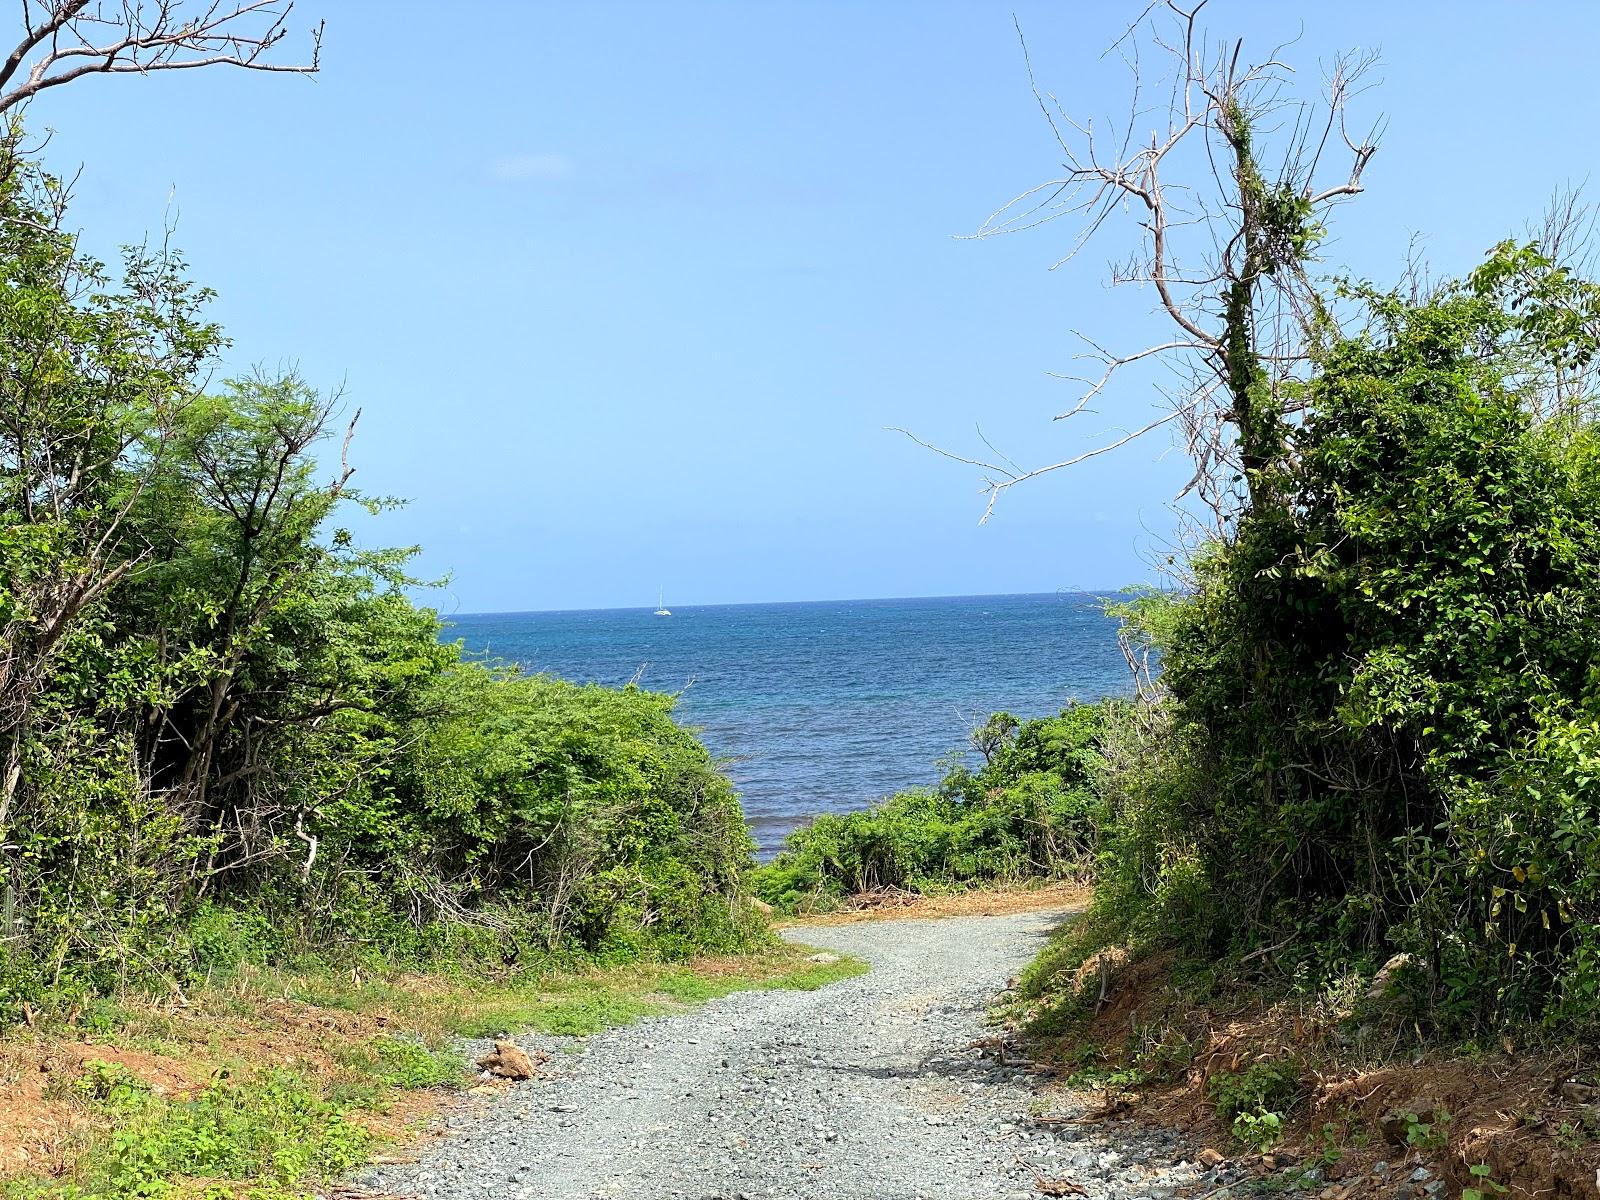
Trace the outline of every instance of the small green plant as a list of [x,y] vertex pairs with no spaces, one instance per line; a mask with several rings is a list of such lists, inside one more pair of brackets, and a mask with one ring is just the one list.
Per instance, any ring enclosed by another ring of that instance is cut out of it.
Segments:
[[1229,1122],[1234,1136],[1241,1142],[1263,1153],[1282,1140],[1285,1114],[1298,1096],[1301,1088],[1300,1070],[1291,1060],[1270,1060],[1256,1063],[1242,1073],[1223,1072],[1212,1077],[1207,1086],[1219,1117]]
[[301,1181],[332,1177],[364,1161],[373,1137],[349,1119],[339,1106],[319,1096],[305,1080],[287,1071],[271,1071],[247,1080],[221,1079],[190,1100],[151,1103],[143,1113],[116,1133],[103,1169],[104,1191],[113,1198],[164,1195],[175,1177],[252,1180],[265,1197],[299,1194]]
[[1449,1126],[1453,1117],[1448,1110],[1440,1108],[1436,1113],[1427,1114],[1431,1120],[1424,1120],[1418,1113],[1408,1111],[1402,1114],[1405,1124],[1407,1146],[1427,1151],[1441,1150],[1447,1143]]
[[1085,1070],[1098,1065],[1104,1055],[1104,1048],[1093,1041],[1084,1041],[1074,1046],[1067,1056],[1068,1061],[1072,1062],[1078,1069]]
[[1569,1121],[1563,1121],[1553,1134],[1558,1145],[1567,1150],[1573,1151],[1581,1149],[1591,1141],[1594,1135],[1587,1123],[1576,1123]]
[[1230,1122],[1242,1113],[1258,1113],[1288,1110],[1301,1091],[1300,1068],[1290,1060],[1271,1060],[1256,1063],[1241,1073],[1224,1072],[1213,1076],[1206,1085],[1219,1117]]
[[1182,1074],[1193,1059],[1198,1048],[1195,1040],[1176,1027],[1169,1026],[1142,1026],[1136,1032],[1137,1044],[1132,1051],[1134,1061],[1151,1077],[1173,1078]]
[[1233,1137],[1259,1152],[1263,1153],[1275,1146],[1283,1139],[1284,1116],[1278,1112],[1258,1109],[1254,1112],[1240,1112],[1235,1116],[1232,1127]]
[[1148,1075],[1138,1067],[1114,1068],[1090,1065],[1075,1072],[1066,1080],[1067,1087],[1084,1090],[1122,1090],[1137,1087],[1147,1081]]
[[1326,1186],[1326,1177],[1314,1164],[1285,1170],[1279,1173],[1269,1175],[1256,1181],[1251,1194],[1272,1195],[1294,1192],[1318,1192]]
[[120,1032],[127,1023],[128,1015],[115,1001],[100,996],[87,1001],[77,1019],[87,1034],[100,1038],[109,1037]]
[[459,1058],[448,1053],[433,1051],[416,1040],[382,1037],[371,1042],[370,1047],[377,1061],[379,1081],[390,1086],[411,1089],[445,1086],[460,1081],[464,1068]]
[[1492,1197],[1508,1194],[1510,1189],[1492,1179],[1492,1170],[1486,1163],[1470,1166],[1469,1170],[1475,1185],[1464,1188],[1462,1192],[1462,1200],[1488,1200]]
[[1317,1157],[1317,1163],[1324,1167],[1331,1166],[1343,1157],[1344,1151],[1340,1128],[1334,1121],[1324,1122],[1320,1132],[1321,1147]]
[[72,1091],[83,1099],[117,1108],[126,1108],[139,1102],[151,1093],[148,1085],[121,1064],[91,1058],[84,1063],[82,1074],[72,1082]]

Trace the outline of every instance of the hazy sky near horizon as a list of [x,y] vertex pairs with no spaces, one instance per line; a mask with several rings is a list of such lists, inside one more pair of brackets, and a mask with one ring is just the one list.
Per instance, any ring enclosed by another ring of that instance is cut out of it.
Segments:
[[[298,0],[294,28],[327,18],[323,73],[314,79],[214,70],[84,81],[40,97],[28,121],[55,130],[46,159],[60,171],[82,167],[73,219],[97,250],[159,234],[166,217],[233,339],[228,368],[289,364],[364,410],[353,456],[363,488],[410,502],[360,533],[366,540],[424,546],[420,571],[453,579],[433,600],[446,612],[654,605],[798,599],[1052,591],[1149,580],[1170,542],[1169,502],[1187,472],[1161,436],[1012,491],[986,526],[976,472],[933,456],[886,427],[902,426],[959,449],[981,449],[973,428],[1026,466],[1060,458],[1149,419],[1156,398],[1148,374],[1068,424],[1048,419],[1074,400],[1075,328],[1112,347],[1134,349],[1150,334],[1149,295],[1105,289],[1106,264],[1133,248],[1126,231],[1111,230],[1078,261],[1051,272],[1074,232],[1063,223],[996,241],[961,240],[1004,200],[1057,172],[1060,155],[1030,94],[1011,13],[1025,29],[1038,78],[1073,114],[1121,118],[1129,89],[1122,64],[1100,53],[1143,3],[1098,3],[440,3]],[[1576,2],[1281,3],[1212,0],[1209,23],[1260,53],[1283,40],[1309,88],[1337,50],[1380,49],[1382,86],[1357,101],[1356,115],[1389,120],[1364,196],[1338,214],[1328,261],[1391,280],[1414,234],[1436,270],[1456,273],[1539,214],[1554,188],[1588,179],[1599,106],[1591,74],[1600,5]]]

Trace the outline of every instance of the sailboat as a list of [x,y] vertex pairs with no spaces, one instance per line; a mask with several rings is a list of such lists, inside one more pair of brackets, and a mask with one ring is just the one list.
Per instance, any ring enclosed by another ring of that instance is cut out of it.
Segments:
[[668,617],[673,616],[671,612],[664,604],[664,590],[658,594],[658,606],[653,615],[660,617]]

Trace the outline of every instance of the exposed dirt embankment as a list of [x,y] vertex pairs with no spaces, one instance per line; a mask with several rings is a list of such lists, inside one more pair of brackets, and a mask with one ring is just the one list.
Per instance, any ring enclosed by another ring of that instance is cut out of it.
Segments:
[[[1251,987],[1223,988],[1203,1002],[1171,982],[1173,961],[1160,955],[1133,961],[1116,948],[1094,956],[1077,973],[1074,985],[1091,1010],[1087,1022],[1039,1048],[1066,1073],[1116,1082],[1105,1091],[1107,1105],[1149,1121],[1175,1125],[1209,1148],[1205,1158],[1228,1156],[1255,1181],[1233,1189],[1239,1196],[1291,1187],[1324,1199],[1456,1197],[1473,1188],[1485,1199],[1600,1200],[1600,1061],[1581,1051],[1532,1053],[1508,1039],[1491,1051],[1474,1055],[1419,1050],[1411,1024],[1355,1027],[1319,1001],[1270,1003]],[[1218,1105],[1249,1090],[1253,1084],[1276,1091],[1263,1102],[1240,1105],[1254,1114],[1269,1108],[1282,1117],[1281,1137],[1252,1154]]]

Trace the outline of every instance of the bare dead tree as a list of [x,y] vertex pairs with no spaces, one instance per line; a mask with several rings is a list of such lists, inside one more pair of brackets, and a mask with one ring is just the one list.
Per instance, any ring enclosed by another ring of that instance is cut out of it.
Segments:
[[22,0],[23,36],[0,66],[0,113],[23,105],[42,91],[93,74],[146,74],[156,71],[228,66],[263,72],[311,74],[319,70],[323,23],[311,28],[309,60],[298,63],[279,63],[270,56],[288,36],[293,0],[238,0],[232,3],[177,0]]
[[[1555,190],[1539,223],[1528,226],[1527,235],[1554,268],[1572,278],[1594,280],[1597,266],[1596,232],[1600,225],[1600,214],[1579,188],[1568,186]],[[1544,421],[1568,418],[1591,419],[1600,408],[1600,362],[1586,358],[1562,360],[1550,366],[1547,377],[1530,382],[1530,405],[1538,417]],[[1545,303],[1562,310],[1567,319],[1586,329],[1591,337],[1600,336],[1592,287],[1581,287],[1572,291],[1542,288],[1528,271],[1526,286],[1540,291]]]
[[[1246,58],[1242,41],[1212,39],[1198,25],[1205,0],[1187,6],[1175,0],[1153,0],[1111,48],[1129,67],[1133,91],[1127,119],[1106,130],[1074,119],[1037,81],[1024,38],[1022,48],[1033,94],[1063,156],[1062,172],[1008,200],[970,237],[983,239],[1024,232],[1070,218],[1079,228],[1053,270],[1072,260],[1108,225],[1132,222],[1138,246],[1110,275],[1113,285],[1149,286],[1173,332],[1150,346],[1119,353],[1079,333],[1095,372],[1079,379],[1085,388],[1056,421],[1088,413],[1134,365],[1164,363],[1179,376],[1166,411],[1103,443],[1041,466],[1023,467],[986,444],[986,453],[959,454],[904,431],[921,445],[982,471],[986,521],[1001,494],[1013,486],[1126,446],[1164,427],[1176,428],[1193,462],[1193,475],[1180,496],[1195,492],[1221,523],[1255,489],[1283,442],[1284,423],[1298,410],[1293,381],[1318,343],[1333,332],[1335,319],[1308,273],[1330,209],[1360,192],[1381,128],[1354,135],[1348,113],[1375,61],[1369,56],[1345,56],[1333,62],[1320,102],[1297,101],[1290,90],[1293,73],[1274,51],[1255,63]],[[1149,93],[1160,94],[1160,125],[1147,136],[1140,131]],[[1162,66],[1153,72],[1143,62],[1152,49]]]

